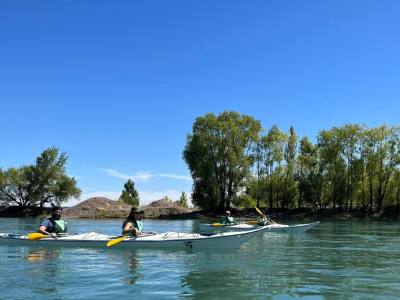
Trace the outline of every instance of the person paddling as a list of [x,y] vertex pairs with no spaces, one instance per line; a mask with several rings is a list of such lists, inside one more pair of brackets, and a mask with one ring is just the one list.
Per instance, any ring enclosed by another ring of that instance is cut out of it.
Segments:
[[221,222],[222,224],[227,225],[233,225],[237,224],[237,223],[231,215],[231,213],[228,209],[225,213],[225,217],[224,218]]
[[143,211],[138,211],[137,207],[132,207],[130,212],[128,216],[124,222],[122,226],[122,235],[126,235],[135,236],[141,235],[143,226],[143,223],[141,219],[142,217]]
[[67,232],[67,222],[61,219],[62,213],[62,208],[60,207],[54,207],[52,212],[52,216],[49,218],[45,220],[39,225],[38,232],[46,235],[50,235],[55,238],[58,235],[66,234]]

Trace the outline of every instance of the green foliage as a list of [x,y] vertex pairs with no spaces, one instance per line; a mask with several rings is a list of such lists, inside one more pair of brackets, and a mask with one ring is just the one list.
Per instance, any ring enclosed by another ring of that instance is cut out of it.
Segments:
[[258,123],[246,115],[251,126],[243,126],[241,114],[226,112],[218,116],[208,114],[196,120],[184,151],[184,158],[188,165],[193,179],[192,202],[202,208],[221,208],[233,204],[238,207],[255,205],[260,206],[265,205],[271,208],[311,207],[320,208],[333,207],[349,211],[355,208],[381,211],[383,207],[400,206],[400,127],[381,126],[369,129],[357,124],[351,124],[320,131],[314,145],[307,137],[301,138],[298,148],[297,136],[292,126],[287,134],[283,132],[275,125],[264,135]]
[[187,196],[185,192],[182,192],[182,193],[179,199],[176,203],[180,206],[186,208],[188,208],[188,201]]
[[188,136],[186,145],[183,156],[189,168],[194,181],[192,198],[195,205],[204,208],[220,208],[229,207],[231,202],[238,196],[239,191],[244,185],[244,181],[249,172],[253,164],[253,157],[250,152],[253,145],[257,142],[258,134],[261,129],[260,123],[251,117],[234,112],[224,112],[217,116],[211,113],[201,117],[197,118],[193,126],[192,134]]
[[45,150],[41,154],[36,160],[35,164],[16,168],[10,168],[5,171],[1,171],[0,180],[0,198],[8,205],[17,205],[23,207],[30,206],[32,207],[37,206],[42,207],[48,204],[53,206],[59,205],[72,197],[77,197],[81,194],[76,181],[73,177],[68,177],[65,173],[65,166],[67,161],[67,157],[65,153],[59,154],[58,149],[53,147]]
[[124,185],[120,199],[125,203],[135,207],[139,207],[139,195],[135,187],[134,183],[130,178]]

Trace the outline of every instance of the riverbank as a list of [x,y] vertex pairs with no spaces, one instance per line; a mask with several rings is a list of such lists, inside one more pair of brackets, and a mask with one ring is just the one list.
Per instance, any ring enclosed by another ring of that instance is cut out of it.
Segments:
[[[309,208],[303,208],[301,209],[279,209],[267,210],[268,216],[275,221],[280,223],[289,222],[310,222],[318,220],[322,221],[327,220],[335,220],[339,221],[344,220],[358,219],[375,220],[400,220],[400,208],[395,208],[385,209],[380,212],[372,212],[365,210],[359,209],[348,212],[341,209],[327,209],[317,210]],[[223,218],[223,212],[212,210],[199,210],[187,209],[155,202],[157,203],[139,208],[144,211],[143,215],[144,219],[205,219],[216,220]],[[64,208],[63,218],[109,219],[114,218],[122,219],[126,217],[131,209],[129,205],[114,206],[107,208],[107,202],[96,200],[77,207],[69,208]],[[0,207],[0,217],[44,217],[51,214],[51,210],[47,208],[40,209],[36,208],[4,207]],[[232,208],[231,211],[234,218],[243,221],[257,219],[259,215],[254,208],[248,208],[240,209]],[[100,201],[103,205],[98,205]],[[261,210],[265,213],[265,208]],[[93,208],[94,204],[98,206]]]

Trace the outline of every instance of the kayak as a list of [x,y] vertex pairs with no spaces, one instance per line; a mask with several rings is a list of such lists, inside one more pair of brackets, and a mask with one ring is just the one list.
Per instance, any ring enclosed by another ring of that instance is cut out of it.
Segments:
[[60,237],[56,239],[48,237],[33,241],[28,239],[27,235],[21,235],[9,233],[0,233],[0,246],[36,246],[49,247],[47,246],[64,247],[97,248],[135,249],[142,248],[175,248],[198,249],[220,249],[235,248],[246,242],[256,235],[264,230],[263,226],[249,231],[230,232],[218,233],[211,235],[204,235],[192,233],[167,232],[159,234],[150,234],[137,237],[126,237],[124,241],[117,244],[109,248],[106,247],[107,242],[118,237],[106,235],[100,233],[92,232],[81,234]]
[[268,225],[262,226],[246,224],[247,223],[241,223],[233,225],[224,225],[219,223],[209,224],[200,224],[200,234],[212,234],[224,232],[239,231],[246,231],[253,230],[257,228],[263,228],[264,232],[272,232],[292,234],[300,234],[305,232],[311,229],[321,222],[317,221],[312,223],[292,225],[288,225],[275,223]]

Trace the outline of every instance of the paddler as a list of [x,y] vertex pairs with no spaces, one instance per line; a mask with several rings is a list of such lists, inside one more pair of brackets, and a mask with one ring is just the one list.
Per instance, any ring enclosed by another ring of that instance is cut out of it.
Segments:
[[220,222],[223,224],[226,225],[233,225],[237,224],[237,223],[231,215],[231,213],[228,209],[225,213],[224,219]]
[[145,211],[138,211],[138,207],[132,207],[130,212],[128,216],[124,222],[122,228],[122,235],[126,235],[135,236],[141,235],[143,226],[142,215]]
[[52,211],[52,213],[51,217],[45,220],[39,225],[38,232],[46,235],[50,235],[54,237],[57,237],[57,235],[62,235],[67,233],[67,222],[61,219],[62,213],[62,208],[60,207],[54,207]]

